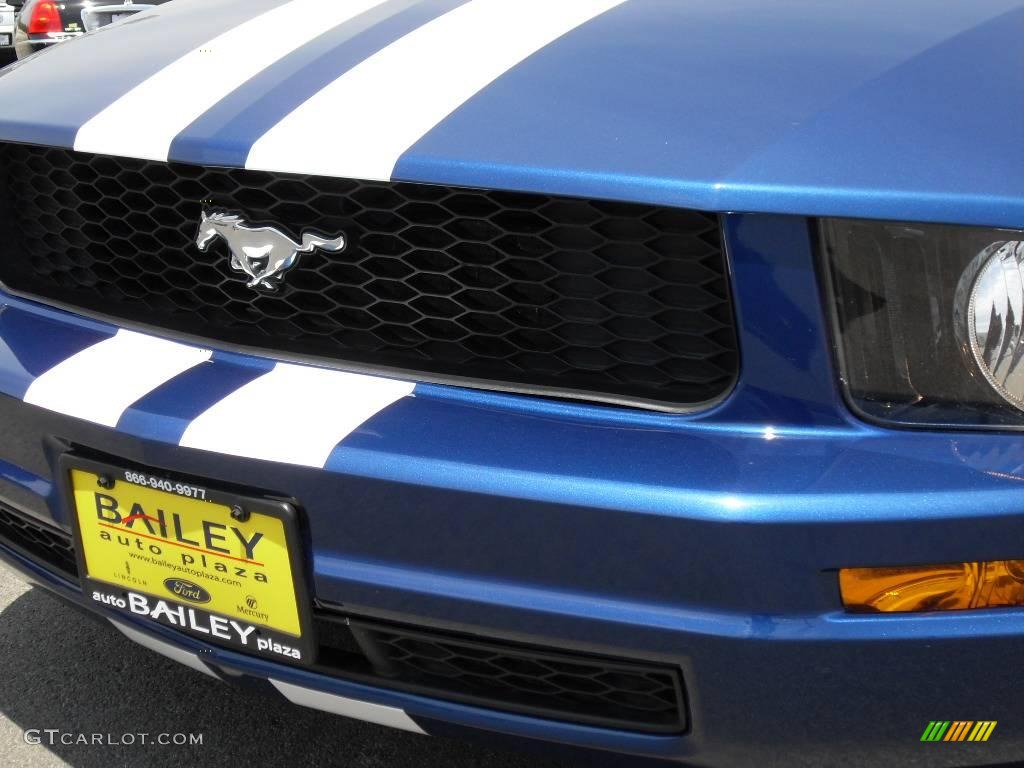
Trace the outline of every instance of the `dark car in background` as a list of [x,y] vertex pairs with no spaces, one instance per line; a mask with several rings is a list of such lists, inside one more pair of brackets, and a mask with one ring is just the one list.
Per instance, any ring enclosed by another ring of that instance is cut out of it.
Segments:
[[15,0],[14,5],[20,7],[14,32],[14,45],[17,58],[21,59],[50,45],[83,35],[87,32],[125,19],[169,0],[149,0],[143,3],[136,3],[131,0],[113,0],[106,2],[90,0]]
[[15,8],[1,0],[0,1],[0,66],[4,66],[14,59],[13,42],[13,34],[15,14]]

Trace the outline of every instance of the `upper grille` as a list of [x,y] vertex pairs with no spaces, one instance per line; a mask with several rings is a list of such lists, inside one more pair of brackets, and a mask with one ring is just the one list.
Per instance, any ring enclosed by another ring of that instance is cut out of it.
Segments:
[[[739,363],[717,216],[690,210],[408,183],[378,183],[149,162],[9,144],[0,146],[0,279],[9,289],[102,316],[292,357],[339,361],[374,370],[390,370],[428,379],[674,409],[691,408],[717,399],[731,387]],[[274,224],[298,239],[307,228],[331,237],[344,232],[349,242],[344,252],[306,255],[275,295],[256,293],[230,267],[225,243],[219,239],[203,254],[194,243],[203,206],[239,211],[250,224]]]

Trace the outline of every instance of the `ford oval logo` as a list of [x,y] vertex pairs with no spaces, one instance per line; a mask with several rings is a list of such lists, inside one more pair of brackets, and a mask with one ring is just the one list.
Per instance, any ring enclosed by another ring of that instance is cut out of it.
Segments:
[[208,603],[212,598],[209,592],[202,587],[192,582],[183,579],[169,578],[163,582],[166,589],[174,595],[184,600],[195,603]]

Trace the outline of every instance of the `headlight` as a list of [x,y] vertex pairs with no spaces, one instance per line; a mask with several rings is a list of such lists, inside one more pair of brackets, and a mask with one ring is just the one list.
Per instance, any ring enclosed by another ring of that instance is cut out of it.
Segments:
[[955,330],[964,337],[962,343],[971,355],[971,360],[993,388],[1016,408],[1024,410],[1024,368],[1021,364],[1024,353],[1022,334],[1024,330],[1024,277],[1020,268],[1024,257],[1024,240],[996,241],[980,253],[968,267],[961,278],[956,298],[958,308],[964,308],[963,317],[955,322]]
[[1024,231],[831,219],[820,222],[842,381],[852,406],[868,417],[905,424],[1000,427],[1024,425]]

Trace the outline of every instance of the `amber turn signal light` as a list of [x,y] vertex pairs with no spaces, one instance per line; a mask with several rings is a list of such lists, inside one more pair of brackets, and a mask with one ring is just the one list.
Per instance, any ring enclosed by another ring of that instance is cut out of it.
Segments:
[[1024,560],[1003,560],[999,561],[954,563],[928,566],[908,566],[881,568],[848,568],[839,570],[839,585],[844,606],[851,612],[912,612],[958,610],[1014,606],[1024,606]]

